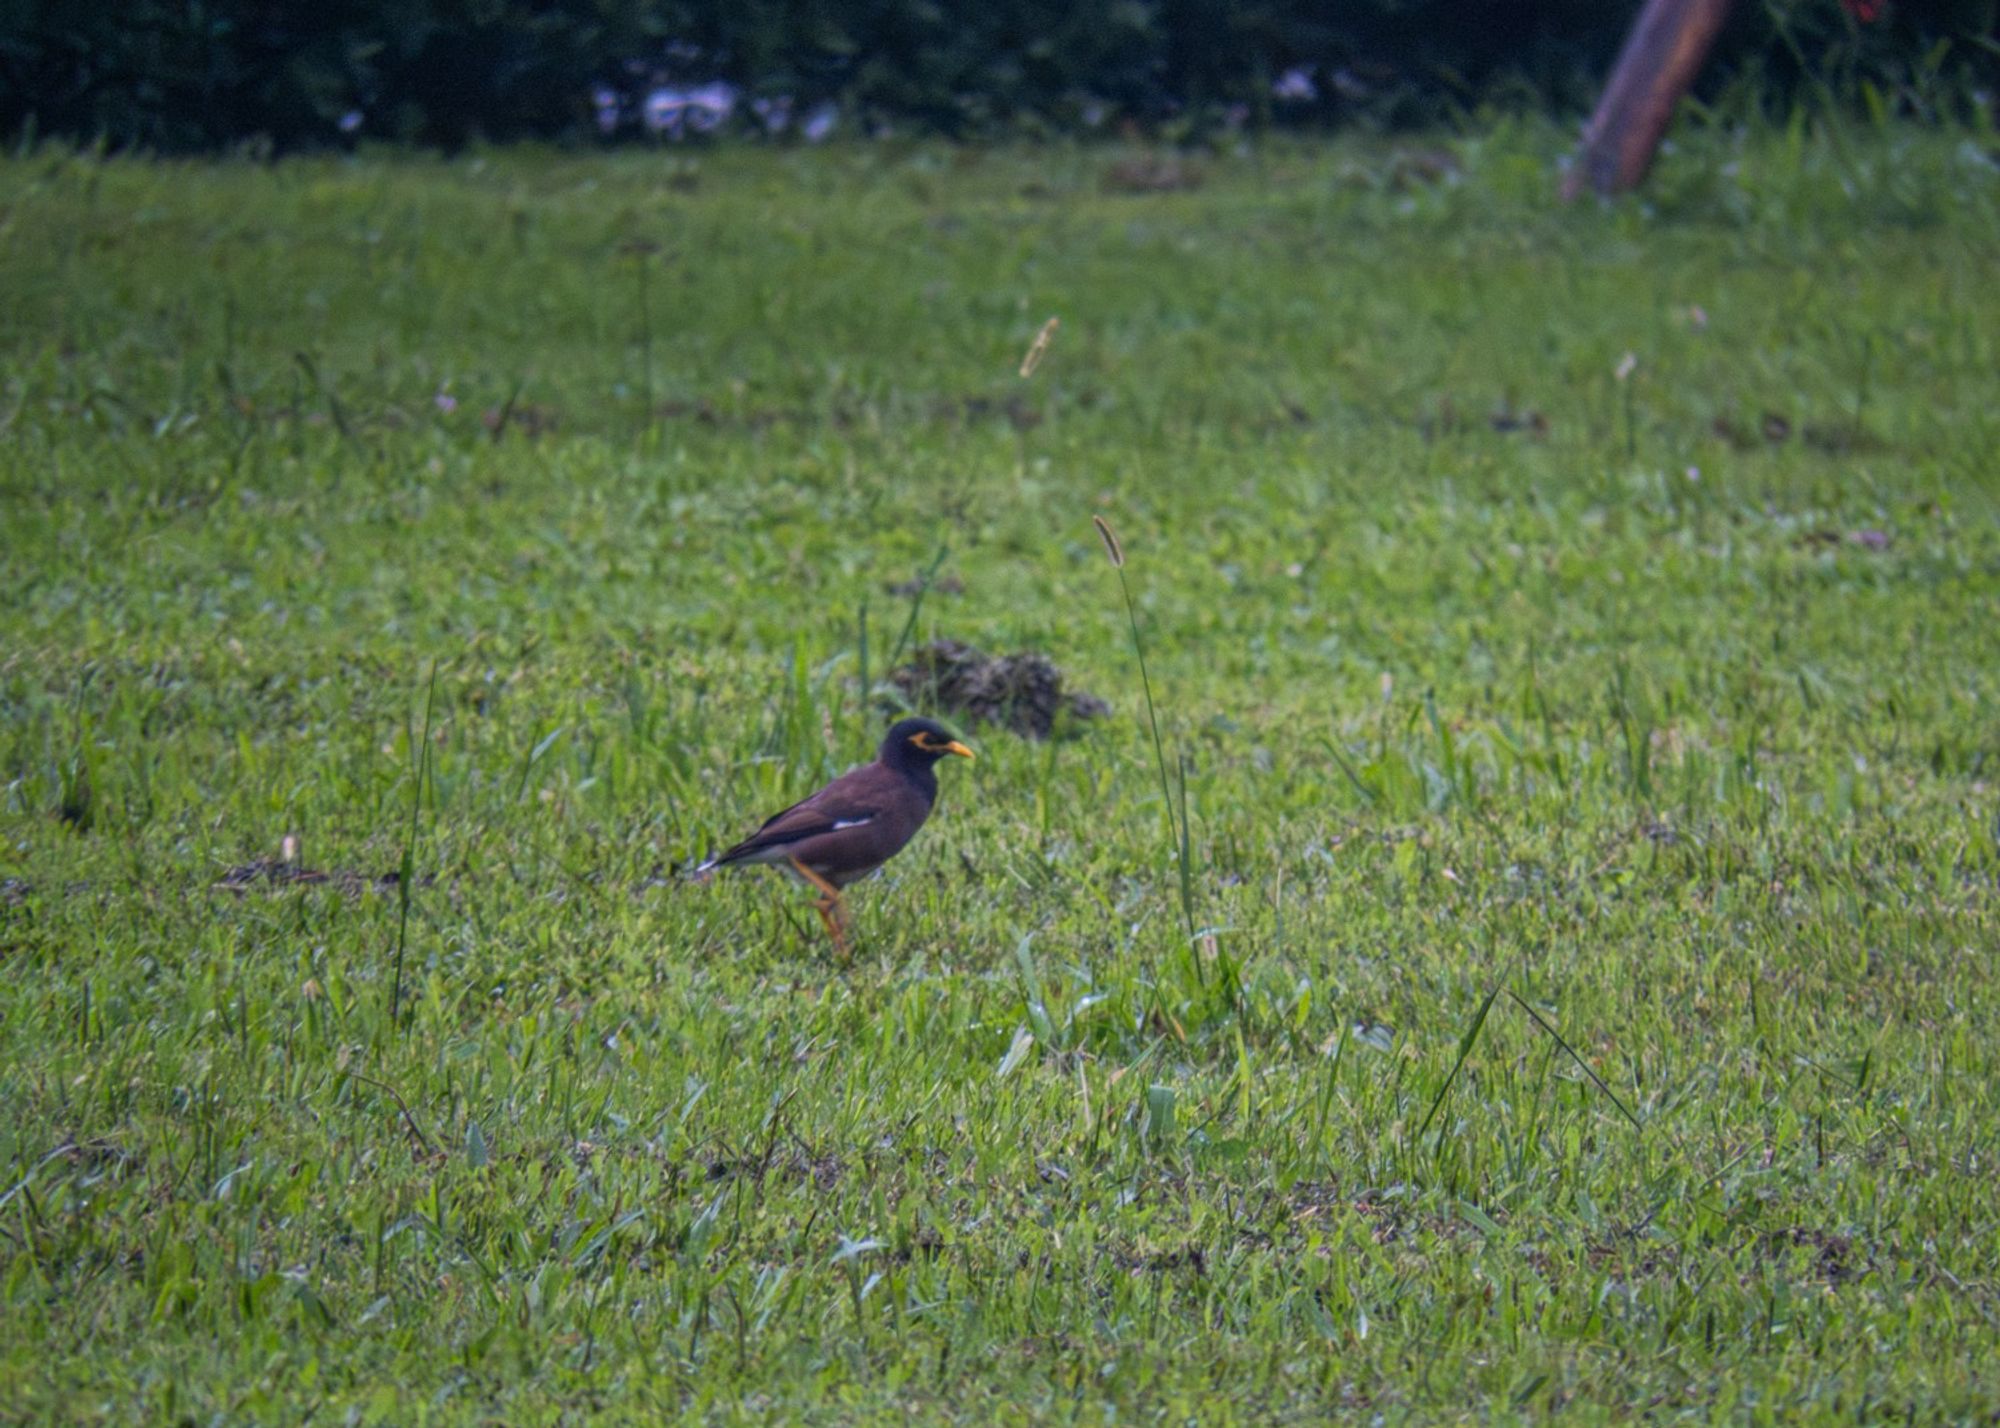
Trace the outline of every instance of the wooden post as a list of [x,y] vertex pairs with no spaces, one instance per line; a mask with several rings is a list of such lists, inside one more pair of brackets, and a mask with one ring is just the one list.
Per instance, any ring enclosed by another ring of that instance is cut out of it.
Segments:
[[1566,202],[1577,196],[1586,185],[1602,196],[1631,189],[1642,179],[1678,102],[1691,85],[1729,12],[1731,0],[1646,0],[1623,47],[1585,134],[1577,160],[1564,182],[1561,195]]

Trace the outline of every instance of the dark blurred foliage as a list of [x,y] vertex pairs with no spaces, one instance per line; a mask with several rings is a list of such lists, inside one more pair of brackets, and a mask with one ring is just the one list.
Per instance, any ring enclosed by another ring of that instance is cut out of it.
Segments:
[[[991,0],[954,7],[930,0],[632,0],[440,0],[402,4],[379,0],[182,0],[0,0],[0,129],[174,152],[253,140],[284,148],[336,144],[358,135],[453,147],[469,141],[599,136],[597,93],[616,96],[621,132],[636,132],[644,96],[660,85],[724,80],[748,99],[789,97],[793,115],[830,100],[863,131],[886,125],[959,136],[1131,125],[1175,138],[1221,124],[1430,123],[1490,102],[1585,108],[1637,6],[1577,0],[1243,0]],[[1703,94],[1750,94],[1756,103],[1784,105],[1803,95],[1921,114],[1985,104],[2000,75],[1995,0],[1743,0],[1702,80]]]

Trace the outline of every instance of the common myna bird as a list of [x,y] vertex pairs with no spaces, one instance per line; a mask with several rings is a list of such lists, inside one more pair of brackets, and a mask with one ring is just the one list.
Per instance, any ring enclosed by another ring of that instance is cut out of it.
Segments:
[[974,753],[942,726],[927,718],[907,718],[890,727],[874,762],[843,775],[809,797],[768,819],[752,836],[699,865],[696,876],[736,863],[771,864],[813,886],[822,896],[814,904],[838,952],[846,956],[848,918],[840,889],[876,870],[910,841],[930,815],[937,793],[936,762],[948,754],[971,759]]

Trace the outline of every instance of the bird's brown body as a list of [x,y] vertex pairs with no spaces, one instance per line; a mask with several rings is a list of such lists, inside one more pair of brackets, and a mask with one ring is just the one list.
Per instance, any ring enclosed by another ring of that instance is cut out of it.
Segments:
[[823,896],[814,904],[837,948],[845,954],[847,917],[840,889],[877,870],[913,838],[930,814],[937,796],[936,761],[949,755],[973,758],[972,752],[932,720],[906,719],[890,728],[876,761],[844,775],[809,797],[771,817],[748,838],[702,864],[699,873],[738,863],[773,864],[814,886]]

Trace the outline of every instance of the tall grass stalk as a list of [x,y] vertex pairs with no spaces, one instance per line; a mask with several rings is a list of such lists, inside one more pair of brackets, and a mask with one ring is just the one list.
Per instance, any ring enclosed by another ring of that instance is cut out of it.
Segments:
[[1191,861],[1191,842],[1186,821],[1186,772],[1183,764],[1178,805],[1169,773],[1135,605],[1124,570],[1125,558],[1122,545],[1109,523],[1099,515],[1091,518],[1117,576],[1128,619],[1128,624],[1139,668],[1167,828],[1178,866],[1180,899],[1185,927],[1199,979],[1205,981],[1198,956],[1191,949],[1196,934]]
[[1626,352],[1613,372],[1620,395],[1628,462],[1636,460],[1636,420],[1634,402],[1634,389],[1632,379],[1638,364],[1635,354]]
[[429,776],[431,737],[437,670],[437,664],[434,658],[429,677],[424,720],[419,752],[415,755],[416,775],[412,796],[411,820],[401,862],[398,881],[399,917],[392,986],[391,1027],[399,1025],[399,1018],[408,924],[415,873],[414,852],[419,830],[423,791]]
[[[1041,326],[1026,352],[1018,369],[1018,377],[1025,382],[1031,379],[1048,352],[1060,323],[1059,318],[1052,316]],[[1013,414],[1012,421],[1017,435],[1019,471],[1024,480],[1028,475],[1032,462],[1031,436],[1038,418],[1028,409],[1024,406]]]
[[907,618],[887,662],[887,668],[894,669],[902,658],[916,630],[925,598],[935,581],[939,572],[951,553],[949,545],[941,544],[931,563],[922,573],[918,579]]

